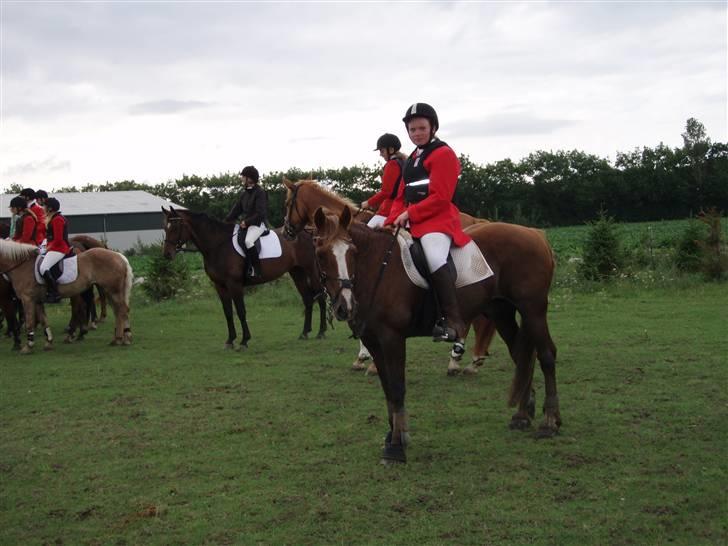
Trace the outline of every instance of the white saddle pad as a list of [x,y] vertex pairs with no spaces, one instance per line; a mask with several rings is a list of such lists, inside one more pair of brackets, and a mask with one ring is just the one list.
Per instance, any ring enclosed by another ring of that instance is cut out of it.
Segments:
[[[77,280],[78,276],[78,267],[77,256],[72,256],[74,257],[63,259],[63,271],[60,278],[56,281],[59,285],[68,284]],[[45,284],[45,280],[41,276],[39,272],[40,263],[45,256],[38,256],[36,259],[34,270],[36,281],[40,284]]]
[[[471,241],[463,247],[451,247],[450,253],[457,271],[457,277],[454,287],[459,288],[479,282],[493,276],[493,271],[487,263],[479,248],[474,241]],[[412,259],[409,248],[413,243],[411,233],[400,229],[398,237],[403,266],[412,283],[419,287],[426,289],[430,286],[416,268]]]
[[[270,230],[268,234],[260,237],[261,247],[259,254],[259,259],[278,258],[282,255],[282,249],[279,237],[273,230]],[[235,224],[232,237],[232,243],[237,253],[244,257],[245,257],[245,252],[238,242],[238,234],[240,230],[240,226]]]

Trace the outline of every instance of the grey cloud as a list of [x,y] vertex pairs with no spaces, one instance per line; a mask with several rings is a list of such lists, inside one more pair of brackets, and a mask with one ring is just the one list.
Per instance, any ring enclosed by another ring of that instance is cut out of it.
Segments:
[[130,107],[129,113],[133,115],[162,114],[170,114],[183,112],[207,107],[211,104],[201,101],[184,101],[167,99],[167,100],[149,101],[135,104]]
[[448,135],[459,137],[487,137],[496,135],[500,136],[509,135],[535,135],[551,133],[560,129],[576,125],[579,121],[566,119],[548,119],[524,112],[516,112],[511,114],[507,113],[456,121],[448,124],[445,128]]
[[70,171],[71,163],[66,160],[61,160],[52,157],[42,160],[36,161],[12,165],[5,170],[3,174],[4,176],[11,177],[36,173]]

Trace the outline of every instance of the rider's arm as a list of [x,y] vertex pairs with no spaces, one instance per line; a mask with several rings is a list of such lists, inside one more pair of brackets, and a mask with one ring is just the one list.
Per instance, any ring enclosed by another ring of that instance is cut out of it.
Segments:
[[238,197],[235,204],[226,217],[225,216],[224,222],[228,223],[229,222],[235,222],[241,213],[242,209],[241,201]]

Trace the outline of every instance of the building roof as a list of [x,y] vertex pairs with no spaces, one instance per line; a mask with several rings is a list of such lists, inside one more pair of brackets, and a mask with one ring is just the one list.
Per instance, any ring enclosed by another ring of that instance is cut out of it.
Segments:
[[[54,193],[49,191],[50,196],[58,199],[61,205],[61,210],[65,216],[116,214],[161,212],[161,207],[173,206],[182,209],[186,208],[141,190],[132,191],[88,192]],[[0,217],[8,217],[9,202],[16,194],[1,194],[0,199]]]

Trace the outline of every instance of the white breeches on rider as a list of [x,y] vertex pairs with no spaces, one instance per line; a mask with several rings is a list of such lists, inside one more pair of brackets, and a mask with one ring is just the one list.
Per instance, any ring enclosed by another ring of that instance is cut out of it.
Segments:
[[65,254],[61,252],[53,251],[48,251],[39,267],[39,271],[42,277],[49,269],[57,263],[62,260]]
[[375,214],[367,223],[367,227],[374,228],[381,227],[383,226],[386,219],[386,217],[381,215]]
[[446,234],[437,232],[428,233],[421,237],[420,241],[427,260],[429,271],[433,273],[446,264],[452,241],[452,238]]
[[252,248],[255,244],[256,240],[265,232],[265,224],[255,225],[248,226],[245,238],[245,248]]

